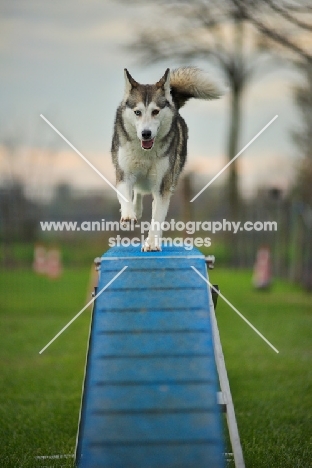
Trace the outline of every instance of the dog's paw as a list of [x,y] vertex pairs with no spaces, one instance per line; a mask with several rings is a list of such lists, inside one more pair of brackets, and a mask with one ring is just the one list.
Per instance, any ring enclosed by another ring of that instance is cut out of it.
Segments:
[[120,222],[121,225],[126,226],[132,222],[135,224],[137,223],[137,219],[136,216],[124,216],[126,217],[121,217]]
[[141,250],[142,250],[142,252],[160,251],[161,251],[161,246],[157,243],[155,239],[151,240],[152,239],[147,238],[144,243]]

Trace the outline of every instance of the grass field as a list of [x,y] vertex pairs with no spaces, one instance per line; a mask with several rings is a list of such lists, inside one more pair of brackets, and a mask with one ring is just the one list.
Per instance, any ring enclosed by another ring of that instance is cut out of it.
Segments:
[[217,316],[236,413],[247,468],[310,468],[312,464],[312,368],[311,364],[312,352],[312,297],[295,286],[277,280],[271,292],[252,291],[249,273],[227,270],[215,271],[210,273],[211,281],[219,285],[221,291],[280,352],[276,355],[219,297],[217,309]]
[[[71,467],[72,459],[54,460],[36,460],[36,456],[60,454],[70,454],[74,451],[90,313],[88,310],[42,354],[38,354],[41,349],[86,303],[89,268],[79,270],[67,269],[60,280],[50,281],[25,270],[0,272],[1,341],[0,346],[1,373],[0,438],[0,466],[4,468]],[[277,280],[271,292],[256,292],[251,289],[250,272],[217,269],[210,273],[211,282],[220,286],[222,292],[273,344],[281,352],[276,355],[219,297],[217,315],[244,453],[247,468],[308,468],[312,466],[312,298],[295,286]]]

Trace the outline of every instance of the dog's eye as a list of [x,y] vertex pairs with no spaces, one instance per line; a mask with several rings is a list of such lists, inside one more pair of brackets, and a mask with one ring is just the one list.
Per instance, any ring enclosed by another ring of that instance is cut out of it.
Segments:
[[136,116],[141,116],[142,114],[140,110],[135,110],[134,112]]
[[155,116],[159,114],[159,110],[158,109],[154,109],[152,112],[152,115]]

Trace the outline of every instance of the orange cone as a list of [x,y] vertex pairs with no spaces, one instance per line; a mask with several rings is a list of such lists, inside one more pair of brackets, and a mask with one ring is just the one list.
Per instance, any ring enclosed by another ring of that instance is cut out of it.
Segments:
[[59,249],[54,248],[54,249],[49,250],[47,254],[47,262],[46,273],[48,277],[52,279],[56,279],[60,277],[63,271],[60,253]]
[[46,274],[46,269],[47,265],[46,258],[46,248],[39,244],[36,244],[34,250],[34,254],[33,269],[37,274],[41,274],[42,275]]
[[263,289],[268,288],[271,284],[272,279],[271,270],[271,266],[270,251],[269,247],[264,246],[259,248],[254,268],[253,277],[253,284],[255,288],[259,289]]

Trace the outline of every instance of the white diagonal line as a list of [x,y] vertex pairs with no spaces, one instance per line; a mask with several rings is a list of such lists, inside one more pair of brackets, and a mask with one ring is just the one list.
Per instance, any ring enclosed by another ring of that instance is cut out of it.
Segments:
[[41,114],[40,115],[40,116],[57,134],[75,151],[92,169],[117,193],[127,202],[129,202],[128,201],[123,194],[119,191],[114,186],[86,157],[80,152],[76,149],[74,145],[70,143],[68,139],[58,130],[52,125],[50,121]]
[[192,202],[207,188],[230,166],[255,140],[278,118],[277,114],[270,122],[263,127],[261,131],[257,133],[253,139],[249,141],[249,143],[243,147],[238,154],[231,159],[213,178],[213,179],[202,188],[193,199],[189,201]]
[[193,266],[190,267],[210,286],[227,304],[245,321],[262,339],[277,353],[279,353],[279,351],[261,334],[244,316],[226,299],[205,277]]
[[101,290],[101,291],[94,296],[83,308],[64,328],[44,347],[38,354],[42,354],[59,336],[77,319],[88,307],[91,304],[116,280],[118,276],[120,276],[127,267],[126,265],[120,272],[115,275],[113,279],[106,284]]

